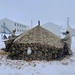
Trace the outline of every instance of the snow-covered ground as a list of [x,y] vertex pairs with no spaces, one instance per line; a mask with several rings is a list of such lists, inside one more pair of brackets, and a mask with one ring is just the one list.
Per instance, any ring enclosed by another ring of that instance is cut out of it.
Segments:
[[[75,45],[74,47],[75,43],[75,37],[73,37],[72,40],[72,47],[73,55],[71,57],[67,57],[60,61],[48,61],[50,62],[44,61],[36,61],[28,62],[21,60],[14,60],[6,59],[6,56],[1,56],[0,54],[0,75],[75,75]],[[4,43],[2,41],[0,36],[0,48],[1,48],[5,47]]]

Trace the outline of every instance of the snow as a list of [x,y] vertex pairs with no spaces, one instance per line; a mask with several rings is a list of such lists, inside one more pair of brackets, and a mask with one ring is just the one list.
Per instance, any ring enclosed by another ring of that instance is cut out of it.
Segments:
[[1,63],[0,68],[0,75],[11,75],[9,74],[14,75],[75,75],[75,62],[73,61],[68,60],[70,59],[59,61],[49,61],[51,62],[43,61],[36,61],[30,62],[22,61],[18,60],[20,61],[14,60],[16,61],[8,60],[2,60],[4,59],[0,60],[0,65]]
[[[22,60],[14,60],[6,59],[6,56],[0,55],[0,75],[75,75],[75,45],[74,47],[75,41],[75,37],[73,37],[72,40],[72,48],[73,54],[70,58],[69,56],[60,61],[48,61],[50,62],[44,61],[31,61],[27,62]],[[5,46],[1,39],[1,36],[0,38],[0,48],[4,48]]]
[[2,39],[1,33],[0,35],[0,48],[5,48],[5,45]]

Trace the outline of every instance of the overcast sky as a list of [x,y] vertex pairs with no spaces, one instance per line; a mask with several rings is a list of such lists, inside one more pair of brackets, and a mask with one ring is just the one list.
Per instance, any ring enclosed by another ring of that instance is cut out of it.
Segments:
[[48,22],[52,22],[58,25],[63,25],[63,26],[67,24],[67,17],[71,18],[70,19],[70,25],[73,26],[75,25],[75,0],[0,0],[0,19],[7,18],[12,20],[18,22],[28,25],[31,25],[31,19],[32,21],[33,26],[37,25],[37,21],[40,20],[42,25],[43,24],[44,24]]

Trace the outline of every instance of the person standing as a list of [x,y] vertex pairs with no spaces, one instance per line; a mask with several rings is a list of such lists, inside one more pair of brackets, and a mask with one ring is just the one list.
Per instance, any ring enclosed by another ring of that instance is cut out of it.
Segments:
[[15,34],[16,30],[17,29],[13,30],[11,36],[12,38],[16,36]]
[[61,39],[64,43],[64,51],[67,50],[67,53],[70,55],[72,55],[71,45],[72,41],[72,37],[69,31],[66,31],[66,36],[62,39]]

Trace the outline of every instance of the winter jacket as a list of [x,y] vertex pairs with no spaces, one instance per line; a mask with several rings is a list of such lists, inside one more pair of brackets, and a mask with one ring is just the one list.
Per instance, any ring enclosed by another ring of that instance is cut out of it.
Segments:
[[67,44],[71,46],[72,38],[70,34],[70,33],[66,35],[63,39],[66,43]]

